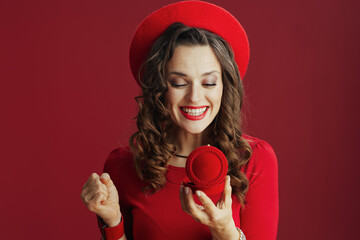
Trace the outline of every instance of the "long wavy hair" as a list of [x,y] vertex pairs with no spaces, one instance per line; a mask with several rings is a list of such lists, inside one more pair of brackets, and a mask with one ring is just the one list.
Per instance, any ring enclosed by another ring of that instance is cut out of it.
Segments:
[[168,141],[172,127],[172,123],[169,112],[165,105],[164,96],[167,90],[166,71],[167,64],[172,57],[175,49],[178,45],[186,46],[207,45],[211,47],[220,63],[222,69],[223,91],[219,113],[208,127],[206,133],[215,142],[215,146],[219,148],[227,158],[229,167],[228,173],[231,178],[232,191],[243,204],[249,184],[245,174],[240,171],[241,167],[246,164],[251,155],[252,151],[247,141],[242,138],[241,123],[241,110],[244,94],[243,87],[237,65],[234,59],[233,51],[227,42],[219,36],[204,29],[189,27],[181,23],[174,23],[155,41],[146,60],[139,71],[139,78],[141,83],[142,95],[135,98],[139,107],[137,118],[137,130],[129,139],[130,149],[134,156],[137,175],[148,184],[146,189],[155,192],[165,186],[167,169],[170,159],[176,151],[176,147]]

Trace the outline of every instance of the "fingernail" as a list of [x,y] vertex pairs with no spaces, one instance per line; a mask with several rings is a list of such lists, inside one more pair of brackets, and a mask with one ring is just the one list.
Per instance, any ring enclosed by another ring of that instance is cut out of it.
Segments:
[[189,194],[189,188],[187,187],[185,187],[185,193],[188,194]]
[[201,192],[200,191],[196,191],[196,194],[199,198],[201,196]]

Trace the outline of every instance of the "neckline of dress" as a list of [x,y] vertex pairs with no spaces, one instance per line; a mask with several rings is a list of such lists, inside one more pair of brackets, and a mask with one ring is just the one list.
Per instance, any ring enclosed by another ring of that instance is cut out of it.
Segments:
[[168,169],[176,170],[180,170],[178,171],[182,170],[180,171],[185,170],[185,167],[180,167],[172,165],[168,165]]

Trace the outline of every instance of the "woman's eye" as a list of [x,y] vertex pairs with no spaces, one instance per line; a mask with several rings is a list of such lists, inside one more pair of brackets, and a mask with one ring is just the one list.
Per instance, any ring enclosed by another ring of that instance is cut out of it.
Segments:
[[186,86],[186,84],[182,84],[170,83],[172,87],[181,87]]
[[210,87],[216,86],[216,83],[204,83],[203,86]]
[[216,78],[212,76],[207,77],[209,78],[204,79],[204,81],[202,83],[203,86],[208,87],[213,87],[217,85],[217,78]]
[[169,81],[171,86],[174,87],[178,87],[176,88],[181,87],[182,87],[186,86],[186,82],[182,81]]

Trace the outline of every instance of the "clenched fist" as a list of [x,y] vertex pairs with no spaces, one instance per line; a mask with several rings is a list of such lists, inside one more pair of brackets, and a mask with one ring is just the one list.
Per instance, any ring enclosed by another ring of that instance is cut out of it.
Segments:
[[117,190],[115,186],[110,178],[109,174],[105,173],[102,174],[101,177],[96,173],[92,173],[87,181],[84,185],[81,193],[81,197],[83,201],[89,210],[95,213],[110,227],[115,226],[119,224],[121,220],[121,216],[119,203],[119,199]]

